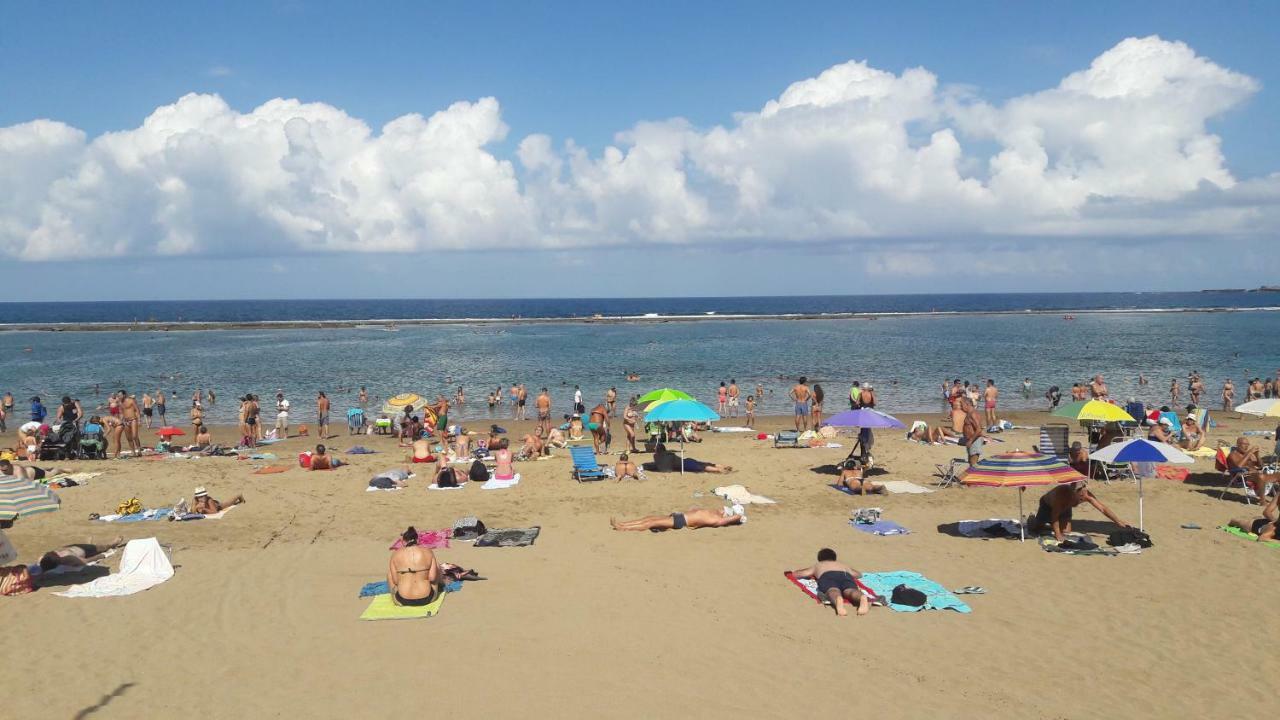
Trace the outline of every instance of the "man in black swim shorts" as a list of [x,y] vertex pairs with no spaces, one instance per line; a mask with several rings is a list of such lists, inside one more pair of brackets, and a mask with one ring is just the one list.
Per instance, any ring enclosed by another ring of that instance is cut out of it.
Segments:
[[648,530],[656,532],[689,528],[694,529],[706,527],[721,527],[745,523],[745,510],[740,504],[718,510],[695,508],[682,513],[674,513],[667,515],[649,516],[633,520],[619,520],[611,518],[610,522],[613,529],[621,531],[641,531]]
[[835,550],[824,548],[817,553],[817,562],[809,567],[793,571],[790,575],[796,579],[816,579],[817,594],[832,606],[840,617],[848,615],[845,603],[857,605],[856,614],[860,616],[869,613],[870,599],[862,590],[857,581],[861,573],[846,565],[837,561]]

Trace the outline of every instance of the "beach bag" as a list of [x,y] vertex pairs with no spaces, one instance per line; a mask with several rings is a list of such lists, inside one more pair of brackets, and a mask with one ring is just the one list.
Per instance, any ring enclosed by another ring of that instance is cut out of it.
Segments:
[[477,459],[471,464],[468,475],[470,481],[475,482],[487,482],[489,479],[489,473],[487,468],[481,460]]
[[860,524],[874,524],[880,521],[882,513],[882,508],[861,508],[854,511],[852,515],[853,522]]
[[127,515],[141,513],[143,510],[142,504],[138,498],[134,497],[120,503],[117,507],[116,513],[119,515]]
[[311,467],[312,452],[303,452],[299,454],[298,459],[300,467],[307,468]]
[[904,584],[900,584],[893,589],[891,594],[890,603],[896,605],[901,605],[913,607],[923,607],[927,601],[927,597],[925,593],[920,590],[909,587]]
[[1136,544],[1143,548],[1151,548],[1153,544],[1148,534],[1140,530],[1133,528],[1123,528],[1119,530],[1111,533],[1108,537],[1107,544],[1114,547],[1132,544]]
[[1226,472],[1228,469],[1227,461],[1228,455],[1228,450],[1225,448],[1219,448],[1215,454],[1215,469],[1220,472]]

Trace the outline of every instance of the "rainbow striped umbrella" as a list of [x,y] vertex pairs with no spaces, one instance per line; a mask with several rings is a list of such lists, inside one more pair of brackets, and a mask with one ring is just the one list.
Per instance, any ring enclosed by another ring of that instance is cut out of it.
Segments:
[[59,510],[60,499],[45,485],[23,478],[5,476],[0,478],[0,520],[11,521],[21,517]]
[[1019,522],[1021,539],[1025,541],[1025,527],[1023,509],[1023,497],[1026,487],[1065,484],[1087,479],[1060,459],[1045,454],[1017,451],[987,457],[965,472],[961,479],[962,484],[992,487],[1019,487]]

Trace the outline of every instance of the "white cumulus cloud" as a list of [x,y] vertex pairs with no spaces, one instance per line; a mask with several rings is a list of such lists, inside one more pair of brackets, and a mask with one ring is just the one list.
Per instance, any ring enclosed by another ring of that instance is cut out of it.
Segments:
[[376,130],[332,105],[276,99],[243,113],[213,95],[188,95],[151,113],[140,127],[94,137],[51,119],[0,128],[0,254],[23,260],[150,255],[279,255],[300,252],[393,252],[520,247],[568,248],[626,244],[686,244],[742,241],[902,243],[875,260],[885,273],[930,272],[909,244],[954,237],[961,240],[1056,236],[1087,238],[1181,235],[1255,236],[1277,230],[1280,176],[1242,180],[1234,177],[1208,124],[1260,90],[1257,80],[1215,64],[1182,43],[1149,37],[1126,39],[1051,88],[991,104],[977,90],[943,86],[934,72],[916,67],[897,74],[853,60],[794,83],[753,111],[737,113],[723,125],[701,129],[680,118],[635,124],[598,153],[546,135],[523,136],[509,160],[493,150],[508,134],[496,98],[456,103],[430,116],[407,114]]

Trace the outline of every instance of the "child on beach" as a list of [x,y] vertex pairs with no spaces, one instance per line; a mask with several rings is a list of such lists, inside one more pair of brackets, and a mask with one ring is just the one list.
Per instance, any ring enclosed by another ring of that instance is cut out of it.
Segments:
[[818,594],[830,603],[838,616],[847,616],[846,602],[857,606],[856,615],[861,616],[868,614],[870,607],[870,600],[857,583],[857,579],[861,577],[861,573],[846,565],[837,561],[837,554],[831,548],[822,548],[817,555],[817,562],[809,567],[793,571],[792,575],[796,578],[814,578],[817,583]]
[[755,426],[755,395],[749,395],[746,400],[746,419],[745,426],[752,428]]

